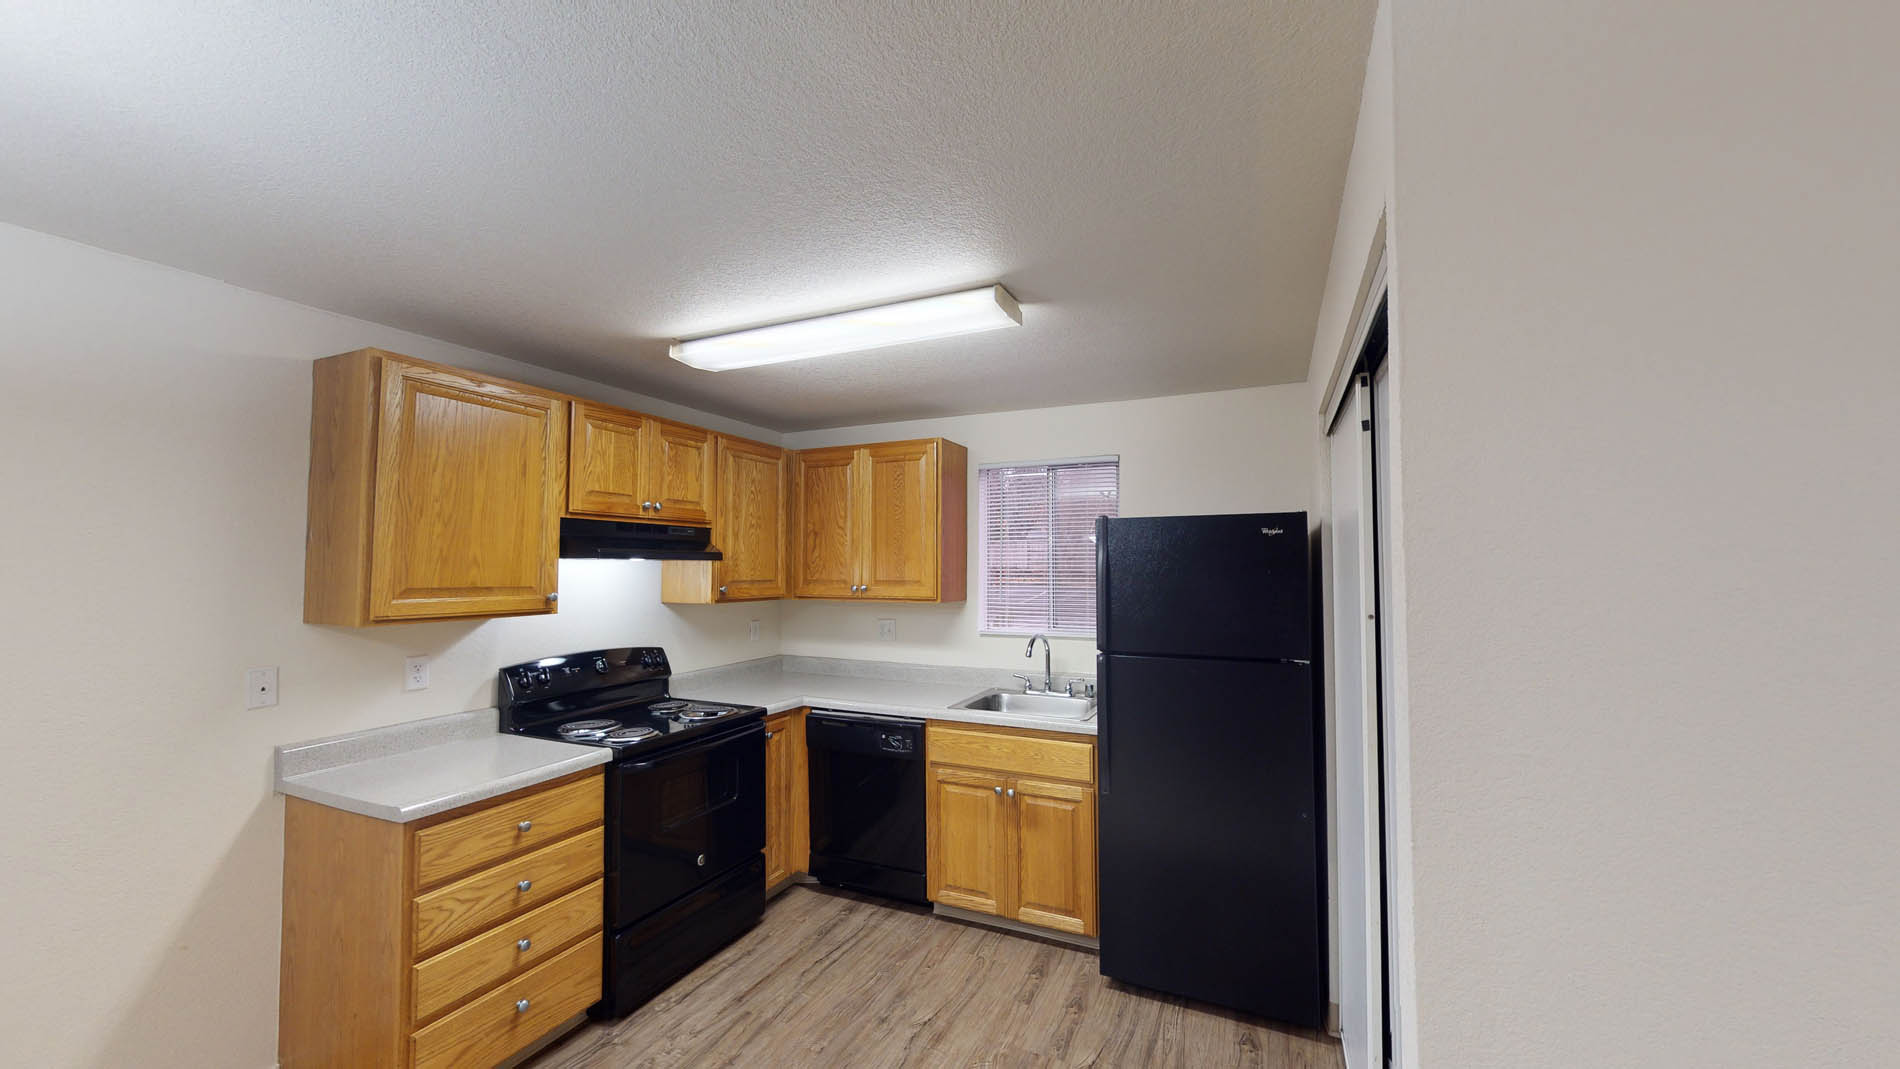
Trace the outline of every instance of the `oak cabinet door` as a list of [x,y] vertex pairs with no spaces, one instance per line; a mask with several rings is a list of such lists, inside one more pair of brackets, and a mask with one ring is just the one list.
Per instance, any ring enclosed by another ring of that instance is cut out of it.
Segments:
[[793,469],[794,545],[792,549],[794,594],[806,597],[853,597],[860,582],[860,545],[857,502],[861,483],[854,449],[808,451],[797,454]]
[[493,615],[551,611],[556,586],[562,459],[560,451],[562,401],[439,370],[385,361],[380,375],[369,608],[372,619]]
[[766,843],[765,848],[766,886],[770,887],[791,875],[791,852],[793,805],[792,739],[788,729],[792,719],[788,714],[766,719]]
[[864,485],[861,489],[864,597],[887,599],[935,600],[938,596],[939,528],[938,446],[935,440],[874,445],[860,450],[866,456]]
[[651,512],[646,506],[657,493],[647,478],[647,440],[655,435],[657,421],[637,413],[576,402],[571,405],[569,444],[567,510],[576,514],[638,519],[650,518]]
[[939,766],[932,768],[927,808],[928,836],[927,889],[929,899],[942,904],[998,916],[1009,916],[1009,836],[1004,780],[989,774]]
[[786,572],[786,489],[788,466],[784,450],[721,436],[717,445],[718,471],[718,505],[713,518],[713,541],[724,557],[716,566],[719,600],[775,599],[784,597],[789,587]]
[[1092,789],[1077,785],[1019,779],[1011,786],[1016,845],[1012,900],[1014,920],[1087,936],[1096,934],[1095,798]]
[[657,521],[698,526],[710,523],[714,481],[715,462],[712,435],[705,429],[651,419],[647,439],[647,486],[651,489],[653,507],[647,515]]

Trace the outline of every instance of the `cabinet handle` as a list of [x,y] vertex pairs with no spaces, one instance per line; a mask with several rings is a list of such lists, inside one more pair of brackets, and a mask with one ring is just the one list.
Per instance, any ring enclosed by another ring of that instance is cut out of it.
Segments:
[[517,1000],[515,1007],[517,1013],[526,1013],[531,1004],[529,999],[524,999]]
[[524,952],[529,950],[532,944],[531,939],[523,938],[517,941],[518,951]]
[[651,509],[653,503],[650,501],[643,501],[641,507],[644,512]]
[[775,733],[772,731],[766,731],[764,737],[768,740],[772,739]]
[[533,824],[531,820],[524,820],[518,823],[518,831],[522,833],[528,833],[532,828]]
[[663,505],[659,502],[655,502],[653,505],[653,511],[658,512],[663,510]]
[[727,593],[727,586],[721,585],[718,589],[718,593],[723,596]]
[[525,879],[518,882],[517,886],[518,892],[526,892],[530,890],[532,885],[532,881]]
[[1012,798],[1015,797],[1016,793],[1014,789],[1012,788],[1005,791],[1006,797]]
[[546,595],[546,600],[550,603],[554,603],[558,601],[558,592],[551,592]]
[[1000,796],[1003,792],[1003,787],[997,786],[993,788],[994,792]]
[[704,853],[697,855],[696,861],[697,867],[704,867],[707,861],[707,857]]

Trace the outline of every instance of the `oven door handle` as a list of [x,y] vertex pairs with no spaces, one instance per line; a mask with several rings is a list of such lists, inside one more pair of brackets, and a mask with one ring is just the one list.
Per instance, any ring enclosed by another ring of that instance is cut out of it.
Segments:
[[649,760],[630,764],[614,764],[610,766],[615,773],[630,773],[649,770],[669,761],[701,753],[740,741],[753,735],[764,736],[764,727],[762,719],[728,735],[663,753]]

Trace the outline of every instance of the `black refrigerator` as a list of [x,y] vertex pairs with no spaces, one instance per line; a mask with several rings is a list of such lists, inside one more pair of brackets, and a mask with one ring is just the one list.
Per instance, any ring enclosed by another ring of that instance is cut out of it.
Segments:
[[1316,679],[1318,612],[1305,512],[1181,517],[1101,518],[1097,524],[1100,970],[1110,978],[1316,1029],[1323,1026],[1326,998],[1323,717]]

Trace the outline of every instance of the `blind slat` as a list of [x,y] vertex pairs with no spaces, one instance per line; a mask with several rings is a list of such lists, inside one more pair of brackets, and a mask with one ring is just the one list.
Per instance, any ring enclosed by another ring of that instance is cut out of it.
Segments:
[[980,589],[984,630],[1093,635],[1095,620],[1095,565],[1094,524],[1097,516],[1118,516],[1118,461],[1110,461],[981,468],[979,479]]

